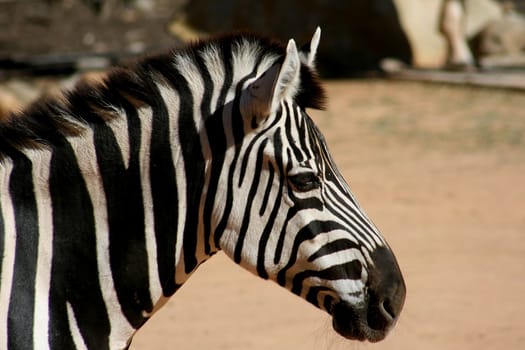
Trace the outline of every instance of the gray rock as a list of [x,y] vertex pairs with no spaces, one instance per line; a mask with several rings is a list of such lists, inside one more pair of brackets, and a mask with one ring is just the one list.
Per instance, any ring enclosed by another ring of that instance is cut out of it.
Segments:
[[482,57],[496,55],[513,55],[525,51],[525,17],[516,13],[513,12],[506,14],[500,19],[492,22],[479,34],[477,48],[476,52],[478,57]]

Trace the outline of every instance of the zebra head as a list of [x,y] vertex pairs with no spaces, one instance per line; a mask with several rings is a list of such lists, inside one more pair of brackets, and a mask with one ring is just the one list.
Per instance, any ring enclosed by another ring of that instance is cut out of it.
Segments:
[[331,157],[322,134],[305,111],[305,107],[319,107],[322,90],[316,80],[314,61],[320,35],[318,28],[309,46],[299,51],[292,39],[283,54],[251,77],[244,80],[237,107],[244,121],[244,137],[236,149],[231,168],[234,176],[229,188],[231,196],[219,204],[230,203],[231,214],[217,243],[234,261],[263,278],[272,280],[332,315],[334,330],[350,339],[377,341],[383,339],[396,322],[404,303],[405,285],[396,260],[386,241],[359,205]]

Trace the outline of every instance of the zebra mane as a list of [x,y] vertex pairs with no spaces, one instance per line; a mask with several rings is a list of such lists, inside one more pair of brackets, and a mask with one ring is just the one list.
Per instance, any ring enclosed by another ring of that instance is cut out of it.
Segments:
[[[158,94],[154,79],[162,78],[173,74],[173,60],[176,55],[183,56],[199,64],[199,53],[207,49],[215,49],[232,64],[232,49],[248,45],[255,47],[260,59],[264,56],[275,56],[283,59],[286,51],[283,43],[253,34],[229,34],[196,42],[184,48],[172,50],[161,54],[144,57],[127,66],[113,68],[101,80],[80,80],[72,90],[66,91],[60,96],[41,98],[21,111],[8,114],[0,118],[0,161],[6,157],[16,158],[22,149],[60,146],[65,137],[79,135],[87,128],[99,123],[104,123],[116,116],[118,112],[156,103],[155,98]],[[303,108],[324,109],[325,93],[317,73],[306,65],[301,64],[301,84],[295,97],[296,103]]]

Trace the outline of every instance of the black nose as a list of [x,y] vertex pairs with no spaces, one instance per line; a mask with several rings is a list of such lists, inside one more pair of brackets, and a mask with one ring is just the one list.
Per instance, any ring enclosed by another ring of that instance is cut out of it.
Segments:
[[399,315],[404,304],[406,293],[406,286],[397,262],[395,257],[389,248],[379,247],[370,255],[374,263],[374,267],[369,270],[368,285],[368,300],[367,321],[370,328],[378,330],[387,330],[393,326]]
[[368,268],[367,297],[365,305],[352,305],[344,301],[337,302],[332,306],[333,326],[337,332],[348,339],[365,340],[376,342],[384,339],[397,320],[404,304],[406,292],[406,287],[398,265],[394,256],[388,247],[379,247],[370,255],[375,265]]

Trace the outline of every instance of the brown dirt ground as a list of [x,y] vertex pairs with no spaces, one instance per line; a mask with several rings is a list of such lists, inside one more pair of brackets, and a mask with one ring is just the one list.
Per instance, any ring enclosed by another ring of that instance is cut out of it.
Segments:
[[208,261],[154,318],[135,337],[132,349],[434,349],[523,349],[525,341],[525,159],[525,99],[523,94],[493,90],[484,90],[436,85],[366,80],[327,82],[329,104],[327,112],[313,113],[327,139],[337,163],[364,207],[385,235],[396,253],[407,283],[408,293],[405,307],[398,325],[385,341],[373,345],[346,341],[334,333],[328,316],[275,284],[253,277],[220,254]]
[[[231,350],[284,349],[419,349],[435,350],[523,349],[525,341],[525,130],[525,97],[523,93],[414,83],[362,80],[358,81],[331,81],[326,84],[329,100],[327,112],[311,112],[326,137],[337,163],[363,206],[387,238],[397,255],[408,289],[406,304],[398,325],[385,341],[373,345],[347,341],[332,331],[330,317],[277,285],[253,276],[219,254],[201,267],[189,281],[158,314],[139,331],[132,344],[132,350],[167,349],[227,349]],[[0,93],[10,93],[27,103],[13,87],[17,84],[0,85]],[[41,85],[40,90],[50,90]]]

